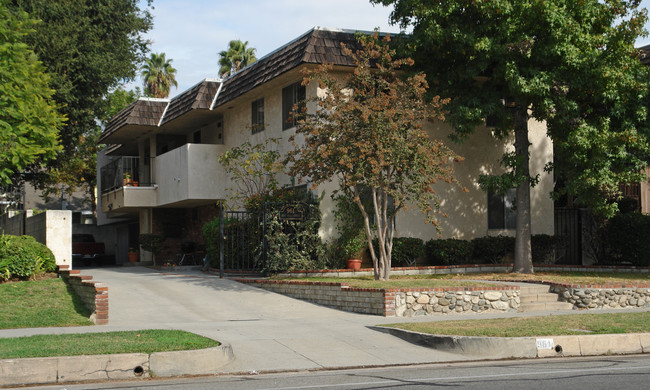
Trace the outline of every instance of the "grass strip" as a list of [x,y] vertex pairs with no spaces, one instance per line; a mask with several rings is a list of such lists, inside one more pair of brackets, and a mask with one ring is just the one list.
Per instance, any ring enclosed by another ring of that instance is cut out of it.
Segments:
[[455,274],[445,275],[447,278],[456,279],[495,280],[504,281],[515,280],[535,282],[544,281],[548,281],[567,284],[594,285],[600,285],[623,284],[629,285],[650,283],[650,274],[646,273],[628,273],[606,272],[563,272],[536,272],[532,274],[508,273],[481,273],[475,274],[471,273],[465,274]]
[[477,273],[455,274],[409,275],[392,275],[389,281],[377,281],[371,276],[349,277],[286,277],[282,276],[271,278],[275,280],[295,280],[340,283],[346,283],[353,287],[366,288],[379,288],[392,289],[396,288],[459,287],[475,287],[494,286],[488,281],[528,281],[532,283],[546,281],[568,284],[593,285],[610,285],[614,284],[635,285],[650,283],[650,274],[642,274],[607,272],[537,272],[533,274],[505,273]]
[[650,332],[650,312],[641,312],[637,313],[618,313],[554,315],[539,317],[463,320],[416,323],[388,324],[383,326],[430,334],[468,336],[499,337],[528,337],[593,334],[644,333]]
[[17,358],[115,354],[124,353],[145,353],[149,354],[155,352],[203,349],[220,345],[217,341],[188,332],[176,330],[143,330],[135,331],[77,334],[51,335],[41,335],[13,338],[0,338],[0,359]]
[[[476,287],[495,286],[488,282],[479,282],[467,280],[456,280],[444,277],[448,275],[396,275],[391,277],[389,281],[382,281],[374,280],[373,276],[361,277],[310,277],[298,278],[274,277],[273,280],[293,280],[338,283],[346,283],[352,287],[361,288],[395,289],[404,288],[432,288],[455,287]],[[465,279],[471,278],[474,275],[466,275]]]
[[2,310],[0,310],[0,329],[7,329],[41,327],[60,327],[94,325],[89,319],[91,313],[76,294],[66,285],[62,279],[51,278],[34,281],[9,282],[0,284],[0,302],[2,302]]

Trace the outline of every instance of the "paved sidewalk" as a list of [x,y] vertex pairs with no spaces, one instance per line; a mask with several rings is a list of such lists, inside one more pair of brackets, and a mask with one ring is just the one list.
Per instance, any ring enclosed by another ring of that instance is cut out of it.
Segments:
[[[0,330],[0,337],[13,337],[37,334],[95,332],[156,328],[185,330],[209,337],[230,345],[236,359],[219,370],[224,373],[354,367],[472,360],[476,358],[470,355],[437,350],[417,345],[371,328],[379,324],[411,321],[435,321],[545,315],[549,312],[430,316],[414,318],[392,318],[343,312],[280,295],[192,269],[166,273],[143,267],[82,269],[82,274],[93,276],[94,280],[107,283],[109,287],[109,325],[86,327],[22,329]],[[553,314],[578,313],[577,311],[553,312]]]

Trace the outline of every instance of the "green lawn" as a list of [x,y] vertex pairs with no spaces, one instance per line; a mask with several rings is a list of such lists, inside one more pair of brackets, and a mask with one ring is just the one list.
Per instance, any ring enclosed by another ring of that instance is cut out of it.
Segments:
[[532,274],[504,273],[459,274],[447,275],[448,278],[459,279],[492,280],[499,280],[503,281],[514,280],[520,280],[533,282],[540,281],[551,281],[559,283],[590,285],[625,284],[631,285],[638,284],[650,284],[650,274],[632,273],[602,272],[536,272]]
[[387,281],[376,281],[373,276],[349,277],[312,277],[296,278],[274,277],[273,280],[295,280],[321,282],[340,283],[344,283],[348,284],[352,287],[363,288],[380,288],[387,289],[410,288],[430,288],[453,287],[472,287],[493,286],[495,285],[488,282],[478,282],[474,281],[453,279],[448,277],[448,275],[397,275],[392,277]]
[[383,288],[387,289],[404,288],[473,287],[490,286],[489,281],[528,281],[532,282],[549,281],[560,283],[566,283],[588,285],[624,284],[629,285],[650,284],[650,274],[641,274],[606,272],[538,272],[534,274],[502,273],[479,273],[457,274],[411,275],[392,275],[389,281],[375,281],[372,276],[349,277],[274,277],[273,280],[296,280],[341,283],[346,283],[353,287],[366,288]]
[[600,334],[631,333],[643,333],[650,332],[650,312],[642,312],[640,313],[589,314],[553,315],[543,317],[510,318],[496,319],[479,319],[417,323],[390,324],[385,326],[431,334],[469,336],[510,337],[519,337]]
[[70,292],[63,280],[56,278],[51,278],[34,281],[11,282],[0,284],[0,302],[2,302],[2,310],[0,310],[0,329],[6,329],[36,327],[56,327],[94,325],[89,319],[90,313],[74,292]]
[[200,349],[218,346],[219,342],[189,332],[174,330],[143,330],[135,331],[57,335],[42,335],[14,338],[0,338],[0,359],[15,358],[90,355],[128,353],[151,353],[156,352]]

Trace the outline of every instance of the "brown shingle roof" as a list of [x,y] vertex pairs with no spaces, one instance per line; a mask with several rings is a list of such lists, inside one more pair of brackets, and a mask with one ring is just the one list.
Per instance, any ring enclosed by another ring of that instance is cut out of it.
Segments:
[[106,137],[122,127],[128,125],[134,125],[157,126],[169,102],[167,99],[157,99],[141,98],[121,111],[113,117],[103,132],[100,142]]
[[194,109],[209,109],[219,88],[220,81],[206,79],[183,93],[173,98],[170,103],[164,116],[162,124],[167,123],[176,118]]
[[[333,30],[316,27],[225,80],[214,107],[224,104],[281,75],[303,64],[321,64],[326,62],[337,66],[353,66],[353,60],[342,53],[341,42],[353,50],[358,47],[354,32],[349,30]],[[210,110],[221,81],[206,79],[183,93],[170,100],[164,99],[140,99],[116,115],[110,122],[101,137],[100,142],[122,127],[129,125],[137,125],[154,126],[163,125],[193,110],[200,109]]]
[[224,81],[224,85],[216,102],[216,106],[222,105],[284,73],[304,63],[315,64],[329,63],[333,65],[354,66],[351,58],[343,55],[341,42],[350,48],[357,48],[357,43],[353,31],[330,30],[317,27],[252,64]]

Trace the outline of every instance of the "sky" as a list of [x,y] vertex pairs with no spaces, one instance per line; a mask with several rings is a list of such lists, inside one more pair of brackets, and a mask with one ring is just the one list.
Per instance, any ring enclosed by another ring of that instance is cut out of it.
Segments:
[[[177,70],[176,77],[179,87],[171,91],[170,98],[183,92],[204,79],[218,77],[218,52],[227,49],[229,40],[238,39],[248,42],[248,46],[256,49],[258,59],[305,33],[315,26],[370,31],[377,28],[385,32],[398,33],[400,27],[389,25],[389,17],[392,7],[374,6],[367,0],[183,0],[154,0],[152,13],[154,17],[154,28],[144,36],[152,42],[150,47],[152,52],[164,52]],[[650,37],[639,39],[637,46],[650,45]],[[140,78],[125,87],[130,89],[142,83]],[[642,0],[642,7],[650,8],[650,0]],[[146,1],[140,0],[141,6],[146,5]]]
[[[171,91],[170,98],[181,93],[206,78],[218,78],[218,52],[227,49],[229,40],[240,39],[248,42],[248,47],[256,48],[256,57],[260,58],[307,32],[315,26],[369,31],[378,28],[382,31],[399,33],[399,27],[388,25],[391,8],[379,5],[374,6],[367,0],[191,0],[153,0],[154,27],[145,37],[151,41],[151,52],[164,52],[167,58],[172,60],[172,66],[177,69],[176,78],[179,87]],[[142,83],[141,78],[126,87],[130,89]],[[140,0],[141,6],[147,2]]]

